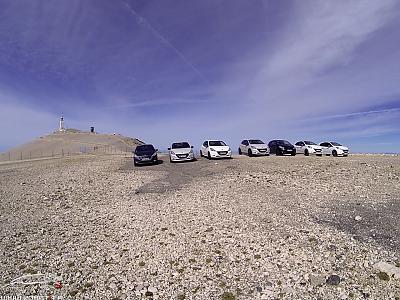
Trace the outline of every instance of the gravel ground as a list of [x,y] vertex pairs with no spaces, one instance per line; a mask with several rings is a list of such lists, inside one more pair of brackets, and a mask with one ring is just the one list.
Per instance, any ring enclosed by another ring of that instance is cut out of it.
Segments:
[[236,157],[231,160],[200,160],[190,163],[170,164],[166,158],[157,166],[133,167],[131,159],[119,156],[76,157],[56,160],[0,165],[0,295],[36,295],[67,299],[381,299],[400,299],[400,190],[400,156],[354,155],[346,158],[319,157]]

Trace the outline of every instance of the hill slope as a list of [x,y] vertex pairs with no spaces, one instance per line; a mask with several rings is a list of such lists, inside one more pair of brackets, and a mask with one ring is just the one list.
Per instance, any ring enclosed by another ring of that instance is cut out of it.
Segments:
[[44,136],[38,138],[32,141],[12,149],[0,155],[0,161],[9,160],[25,159],[61,155],[69,155],[79,153],[117,153],[132,152],[137,145],[143,144],[143,142],[137,139],[124,136],[118,134],[114,135],[108,134],[102,134],[86,132],[72,129],[69,129],[64,132],[57,132]]

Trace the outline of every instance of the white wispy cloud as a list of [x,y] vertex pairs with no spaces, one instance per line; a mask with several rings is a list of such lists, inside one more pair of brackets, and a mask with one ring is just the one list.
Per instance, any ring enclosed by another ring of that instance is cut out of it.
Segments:
[[321,120],[335,119],[344,118],[355,117],[359,117],[371,115],[375,115],[392,113],[396,113],[400,112],[400,108],[392,108],[388,109],[374,110],[367,111],[363,111],[351,113],[343,114],[331,115],[316,117],[308,118],[304,120],[308,121]]
[[269,77],[279,77],[295,71],[303,75],[317,72],[322,69],[336,64],[345,65],[350,61],[353,55],[353,51],[371,35],[389,22],[398,14],[395,9],[398,4],[397,0],[369,1],[358,0],[348,1],[322,1],[297,1],[294,9],[297,11],[297,16],[284,37],[280,42],[274,55],[268,59],[267,67],[265,71]]
[[351,138],[355,139],[371,137],[377,137],[389,134],[400,134],[400,108],[395,108],[393,109],[387,109],[367,111],[347,114],[344,114],[313,119],[304,120],[304,123],[299,124],[303,130],[310,127],[310,124],[321,123],[326,125],[319,129],[326,134],[333,135],[338,138]]
[[[230,102],[230,106],[237,106],[237,114],[229,127],[244,135],[253,135],[256,131],[261,136],[296,138],[313,138],[320,140],[331,137],[353,138],[382,135],[396,132],[398,109],[372,110],[371,107],[384,106],[386,100],[400,93],[400,89],[395,79],[400,73],[394,69],[393,58],[384,56],[379,59],[362,61],[369,53],[366,45],[375,41],[381,41],[386,28],[398,21],[398,10],[399,2],[390,0],[369,2],[362,1],[297,1],[293,7],[290,18],[286,18],[279,36],[272,45],[269,40],[264,42],[264,51],[260,51],[259,55],[250,58],[237,69],[230,72],[219,95],[232,94],[232,89],[237,92],[238,103]],[[384,43],[379,50],[379,43],[375,51],[387,54]],[[304,119],[312,121],[303,127]],[[342,121],[333,120],[341,117]]]
[[183,62],[195,72],[203,81],[208,82],[208,81],[205,77],[193,63],[189,61],[185,55],[178,49],[167,39],[156,29],[151,25],[149,21],[138,13],[132,6],[127,3],[124,4],[127,8],[137,20],[138,24],[142,26],[152,34],[159,41],[164,45],[173,51],[182,61]]

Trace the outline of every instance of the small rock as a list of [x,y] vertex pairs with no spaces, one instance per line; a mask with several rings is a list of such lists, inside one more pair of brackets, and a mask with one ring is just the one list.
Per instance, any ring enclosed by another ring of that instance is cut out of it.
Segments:
[[70,296],[75,297],[78,293],[79,291],[76,285],[72,285],[70,288],[69,293]]
[[310,284],[314,286],[320,286],[324,284],[325,282],[325,277],[318,275],[312,275],[312,273],[309,277]]
[[374,268],[382,273],[386,273],[389,277],[393,277],[395,279],[400,279],[400,268],[388,263],[384,262],[379,262],[374,265]]
[[390,276],[385,272],[382,272],[382,271],[378,273],[379,280],[380,279],[385,281],[389,281],[390,280]]
[[326,284],[331,285],[338,285],[340,283],[341,279],[338,275],[330,275],[326,280]]
[[157,288],[153,287],[154,286],[149,286],[148,289],[148,291],[154,294],[157,292]]
[[113,282],[111,282],[108,286],[110,290],[116,290],[117,289],[117,285]]
[[145,294],[146,297],[152,297],[153,295],[153,293],[149,291],[146,291]]
[[355,218],[355,221],[361,221],[362,219],[362,217],[357,215]]

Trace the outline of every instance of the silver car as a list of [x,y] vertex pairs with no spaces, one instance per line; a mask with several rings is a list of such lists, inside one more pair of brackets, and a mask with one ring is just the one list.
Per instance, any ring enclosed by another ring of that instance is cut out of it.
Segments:
[[170,162],[187,161],[193,161],[195,158],[193,150],[193,146],[192,146],[187,142],[177,142],[172,144],[170,148],[168,148],[169,152]]

